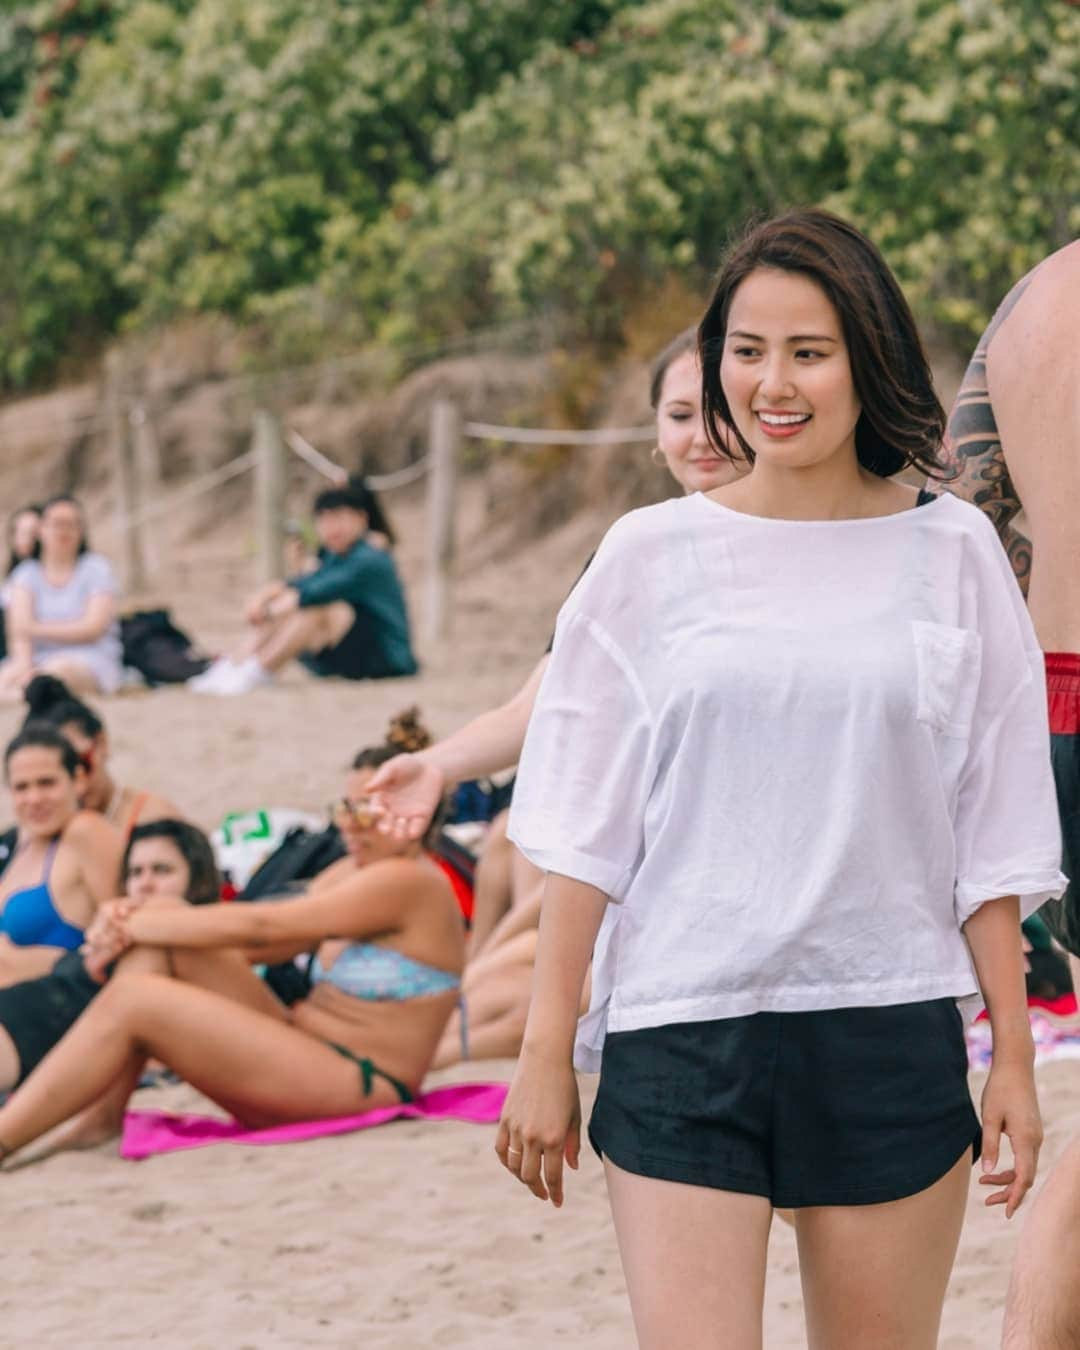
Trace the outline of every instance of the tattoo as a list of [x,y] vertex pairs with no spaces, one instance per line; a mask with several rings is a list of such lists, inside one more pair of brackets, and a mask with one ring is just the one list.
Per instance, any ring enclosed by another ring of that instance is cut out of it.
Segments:
[[987,356],[991,341],[1026,289],[1035,273],[1035,268],[1016,284],[1002,302],[979,342],[968,366],[948,421],[941,456],[949,475],[945,482],[954,494],[977,505],[991,519],[1008,554],[1018,581],[1025,594],[1030,577],[1032,545],[1011,523],[1022,506],[1009,474],[988,388]]

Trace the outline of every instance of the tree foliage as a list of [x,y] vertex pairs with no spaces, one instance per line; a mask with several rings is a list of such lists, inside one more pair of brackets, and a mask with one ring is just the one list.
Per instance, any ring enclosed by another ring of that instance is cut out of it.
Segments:
[[206,310],[283,323],[314,313],[364,339],[447,335],[494,319],[559,309],[596,336],[617,336],[626,310],[643,288],[673,274],[702,288],[729,235],[750,213],[818,201],[851,216],[870,231],[899,271],[920,314],[966,343],[1017,275],[1080,231],[1080,12],[1059,0],[782,0],[763,7],[718,0],[566,0],[542,6],[524,0],[44,0],[31,6],[0,0],[0,230],[6,266],[0,276],[0,383],[14,386],[47,376],[61,357],[120,328]]

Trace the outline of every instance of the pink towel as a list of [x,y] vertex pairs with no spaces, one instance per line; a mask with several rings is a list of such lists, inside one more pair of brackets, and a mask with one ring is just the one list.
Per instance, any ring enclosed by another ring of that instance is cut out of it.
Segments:
[[157,1154],[226,1142],[260,1145],[293,1142],[370,1128],[400,1117],[431,1120],[446,1119],[489,1124],[498,1120],[508,1088],[502,1083],[448,1085],[419,1096],[414,1102],[397,1104],[353,1116],[287,1124],[261,1129],[248,1129],[238,1122],[191,1114],[177,1115],[154,1111],[126,1113],[120,1156],[134,1160]]

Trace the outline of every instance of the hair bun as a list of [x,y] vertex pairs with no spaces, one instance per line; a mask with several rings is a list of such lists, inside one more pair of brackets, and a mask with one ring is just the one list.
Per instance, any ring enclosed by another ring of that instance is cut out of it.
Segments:
[[431,734],[420,721],[420,711],[418,706],[412,706],[396,715],[391,721],[386,736],[386,744],[401,753],[413,753],[427,748],[433,742]]
[[29,717],[43,716],[52,708],[61,703],[72,701],[72,696],[66,685],[57,677],[46,674],[40,674],[33,677],[25,688],[24,698],[29,710]]

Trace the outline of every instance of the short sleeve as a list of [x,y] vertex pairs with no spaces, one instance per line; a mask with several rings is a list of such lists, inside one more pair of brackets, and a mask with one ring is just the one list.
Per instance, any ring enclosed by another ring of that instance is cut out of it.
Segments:
[[114,570],[106,558],[97,554],[85,554],[82,561],[83,582],[86,594],[90,597],[100,594],[107,594],[115,597],[119,595],[119,586]]
[[590,884],[618,902],[624,897],[643,851],[643,822],[652,774],[652,723],[645,694],[629,660],[605,628],[570,601],[560,616],[553,652],[533,711],[517,775],[509,828],[510,838],[537,867]]
[[962,926],[986,901],[1017,894],[1024,916],[1063,893],[1068,881],[1061,872],[1062,844],[1051,764],[1043,656],[1009,562],[989,523],[979,517],[986,533],[977,540],[980,572],[977,598],[982,655],[978,690],[968,752],[959,782],[954,826],[957,859],[955,901],[957,920]]

